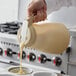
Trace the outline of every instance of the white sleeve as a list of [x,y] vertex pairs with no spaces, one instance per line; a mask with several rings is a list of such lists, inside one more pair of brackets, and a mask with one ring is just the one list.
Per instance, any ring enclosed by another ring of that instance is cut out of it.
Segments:
[[62,7],[65,6],[69,7],[70,6],[76,6],[76,0],[45,0],[47,4],[47,14],[49,14],[54,11],[58,10]]

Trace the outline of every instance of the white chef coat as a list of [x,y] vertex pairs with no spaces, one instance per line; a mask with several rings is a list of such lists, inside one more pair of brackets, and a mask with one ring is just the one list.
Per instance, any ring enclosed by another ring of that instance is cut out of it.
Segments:
[[[70,6],[76,6],[76,0],[45,0],[47,4],[47,14],[51,14],[52,12],[60,9],[61,7],[65,6],[69,7]],[[29,3],[33,0],[20,0],[20,1],[19,5],[20,3],[19,8],[19,19],[20,21],[24,21],[25,18],[26,20],[27,16],[27,11]]]
[[76,6],[76,0],[45,0],[47,4],[47,14],[53,13],[52,12],[60,9],[60,8],[64,6],[68,7],[72,6]]

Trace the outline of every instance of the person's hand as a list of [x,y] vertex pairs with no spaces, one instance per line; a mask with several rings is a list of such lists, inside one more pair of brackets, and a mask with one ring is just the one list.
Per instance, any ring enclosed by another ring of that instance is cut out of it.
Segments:
[[29,18],[33,15],[34,16],[33,21],[34,22],[36,22],[41,21],[46,19],[47,15],[46,10],[47,10],[47,6],[45,0],[31,0],[33,1],[29,4],[28,9],[28,18]]

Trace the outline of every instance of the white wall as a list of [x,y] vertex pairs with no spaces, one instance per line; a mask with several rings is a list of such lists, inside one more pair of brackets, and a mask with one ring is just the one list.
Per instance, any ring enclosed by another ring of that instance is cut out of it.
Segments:
[[18,0],[0,0],[0,23],[5,22],[14,21],[18,19]]
[[19,21],[23,22],[24,20],[25,18],[26,20],[27,14],[27,8],[31,0],[19,0],[19,10],[18,17]]

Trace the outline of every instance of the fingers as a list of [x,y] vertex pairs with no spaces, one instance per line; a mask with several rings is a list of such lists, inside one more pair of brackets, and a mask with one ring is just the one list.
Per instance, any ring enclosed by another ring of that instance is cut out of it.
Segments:
[[32,13],[30,13],[29,17],[29,19],[31,14],[31,17],[33,13],[34,19],[33,17],[33,22],[36,22],[41,21],[46,19],[47,15],[46,10],[42,9],[41,9],[37,11],[35,11]]
[[[41,9],[43,4],[41,6],[40,2],[37,2],[33,1],[29,4],[28,11],[28,15],[31,16],[33,14],[37,14],[37,11]],[[40,5],[40,6],[39,7],[39,5]]]
[[44,2],[44,9],[47,10],[47,5],[45,0],[43,0]]
[[40,1],[38,0],[35,1],[37,2],[33,1],[32,2],[29,6],[28,9],[28,18],[31,18],[29,17],[33,15],[34,17],[33,22],[36,22],[41,21],[46,19],[47,15],[46,13],[47,7],[45,2],[41,0]]
[[47,15],[45,10],[40,10],[36,13],[38,14],[34,16],[33,22],[36,22],[41,21],[46,19]]

